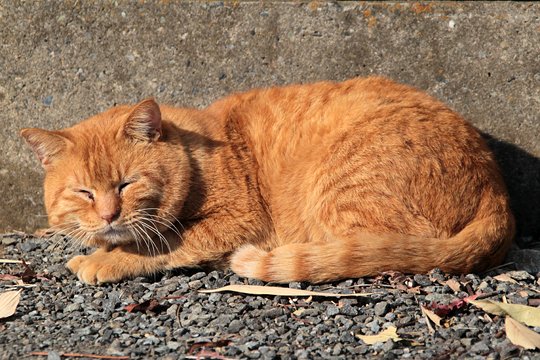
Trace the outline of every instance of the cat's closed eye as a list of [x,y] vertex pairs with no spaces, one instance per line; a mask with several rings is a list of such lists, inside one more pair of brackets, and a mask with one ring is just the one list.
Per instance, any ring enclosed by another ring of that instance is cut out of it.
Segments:
[[132,183],[131,181],[125,181],[121,183],[118,186],[118,193],[121,194],[126,187]]
[[94,196],[92,192],[90,190],[82,189],[78,189],[76,190],[75,190],[78,194],[84,197],[89,200],[93,201],[94,200]]

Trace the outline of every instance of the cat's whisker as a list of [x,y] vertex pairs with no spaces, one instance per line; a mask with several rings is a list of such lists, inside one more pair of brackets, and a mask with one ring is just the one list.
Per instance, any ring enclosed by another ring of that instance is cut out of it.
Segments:
[[53,245],[52,249],[55,250],[63,239],[64,241],[66,237],[70,237],[72,233],[78,229],[79,225],[75,222],[67,222],[69,223],[64,223],[53,226],[48,229],[48,231],[51,231],[50,239],[59,235],[61,236],[53,241],[52,245]]
[[150,247],[150,242],[152,241],[150,235],[143,229],[140,226],[137,222],[135,222],[132,227],[134,231],[138,234],[139,239],[144,243],[149,254],[153,254],[154,250]]
[[40,236],[40,238],[44,238],[56,235],[62,231],[70,228],[77,225],[76,224],[75,222],[65,222],[63,223],[51,226],[45,229],[44,233],[49,234],[51,235],[44,236]]
[[165,218],[156,215],[148,214],[143,214],[145,217],[154,222],[161,224],[175,233],[181,240],[182,238],[182,234],[181,236],[180,232],[172,222]]
[[131,219],[131,221],[127,224],[125,225],[130,229],[131,229],[137,234],[136,239],[137,244],[140,239],[143,242],[147,249],[150,254],[151,250],[149,245],[148,240],[151,237],[142,229],[141,229],[137,222],[137,218],[133,219]]
[[146,235],[145,239],[145,243],[147,247],[147,249],[150,255],[155,256],[157,250],[158,250],[155,244],[148,233],[147,232],[142,226],[140,222],[135,222],[134,225],[136,227],[144,234]]
[[138,238],[136,234],[131,227],[127,227],[128,230],[133,237],[135,241],[135,243],[137,247],[137,252],[140,253],[139,243]]
[[[158,223],[164,226],[168,229],[174,232],[180,239],[181,240],[183,240],[183,237],[178,228],[169,220],[165,218],[158,216],[159,215],[150,214],[143,210],[136,210],[138,213],[143,214],[143,218],[153,223]],[[153,224],[157,231],[157,225]]]
[[[157,235],[159,235],[159,232],[156,232],[151,226],[146,223],[142,221],[138,223],[141,226]],[[155,250],[154,255],[154,257],[156,253],[160,253],[159,249],[153,237],[149,237],[149,241],[150,241],[152,245]],[[161,243],[161,239],[159,239],[160,241]],[[163,246],[162,249],[163,251]]]
[[[142,208],[144,209],[140,209],[140,211],[146,211],[151,210],[158,211],[164,213],[168,215],[174,220],[181,226],[183,231],[185,231],[185,228],[181,222],[175,215],[168,211],[163,209],[157,208]],[[154,216],[158,216],[157,214]]]
[[88,239],[89,234],[84,231],[79,227],[73,231],[69,234],[70,239],[71,240],[65,244],[68,246],[69,251],[80,251],[83,246],[84,242]]
[[[159,230],[155,223],[157,223],[161,224],[165,226],[169,229],[172,230],[182,241],[182,236],[178,231],[178,229],[169,227],[166,223],[161,222],[160,220],[152,219],[151,217],[147,216],[143,216],[139,218],[142,220],[146,220],[156,231],[154,231],[158,236],[164,239],[165,239],[164,235],[159,232]],[[168,241],[165,242],[168,244]],[[170,246],[169,249],[170,251]]]
[[[151,231],[158,236],[157,237],[160,241],[161,249],[161,253],[165,252],[164,251],[163,246],[164,242],[166,244],[169,251],[169,253],[171,249],[166,238],[159,231],[155,225],[150,221],[147,223],[143,221],[141,221],[138,223]],[[156,245],[156,250],[159,252],[158,248],[157,250],[157,244],[155,244],[155,242],[152,244]],[[141,219],[144,220],[146,219]]]
[[158,228],[155,223],[155,221],[153,221],[150,219],[149,218],[150,223],[148,224],[150,225],[155,229],[158,234],[159,239],[161,240],[162,251],[163,253],[163,244],[165,244],[169,253],[173,252],[172,251],[169,242],[165,236],[159,232]]

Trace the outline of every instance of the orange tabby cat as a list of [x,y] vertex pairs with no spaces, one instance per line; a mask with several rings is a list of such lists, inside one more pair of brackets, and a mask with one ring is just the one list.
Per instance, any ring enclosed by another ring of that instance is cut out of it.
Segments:
[[62,131],[25,129],[20,132],[45,166],[45,202],[51,229],[67,234],[83,245],[100,247],[92,255],[75,257],[66,264],[81,280],[90,284],[110,282],[172,268],[201,266],[230,267],[240,275],[274,282],[305,281],[318,282],[376,274],[382,271],[425,272],[435,267],[454,273],[478,272],[501,263],[514,235],[514,223],[503,182],[493,157],[476,130],[444,105],[418,90],[383,78],[374,77],[337,83],[327,82],[256,90],[227,97],[202,110],[160,106],[150,99],[133,106],[118,106]]

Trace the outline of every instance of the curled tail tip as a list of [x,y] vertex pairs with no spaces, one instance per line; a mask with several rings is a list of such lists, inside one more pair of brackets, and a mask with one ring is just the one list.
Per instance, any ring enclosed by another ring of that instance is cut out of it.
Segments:
[[245,245],[233,253],[230,263],[231,269],[238,275],[249,278],[262,279],[265,272],[263,259],[267,256],[268,253],[252,245]]

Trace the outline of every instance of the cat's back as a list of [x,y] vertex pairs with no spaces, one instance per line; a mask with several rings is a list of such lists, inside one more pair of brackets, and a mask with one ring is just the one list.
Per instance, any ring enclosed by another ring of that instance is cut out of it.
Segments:
[[[467,152],[486,149],[483,142],[473,127],[445,105],[427,94],[412,87],[398,83],[382,77],[354,78],[341,83],[327,82],[260,89],[234,95],[215,104],[211,109],[217,112],[221,111],[234,120],[243,133],[263,171],[269,175],[283,172],[286,168],[297,167],[300,163],[326,161],[328,157],[338,153],[349,152],[372,154],[370,149],[377,148],[379,152],[395,152],[402,157],[417,157],[434,153]],[[264,169],[266,163],[270,168]]]
[[213,108],[222,108],[231,113],[246,136],[253,146],[257,156],[262,156],[269,152],[276,152],[289,160],[298,156],[303,157],[315,146],[331,146],[345,137],[368,138],[374,133],[387,136],[389,141],[405,132],[410,135],[415,132],[421,137],[439,136],[442,132],[449,138],[458,137],[470,132],[471,126],[442,103],[427,94],[407,85],[400,84],[382,77],[369,77],[357,78],[342,82],[322,82],[254,90],[244,93],[234,95],[216,104]]
[[[503,195],[504,189],[492,155],[477,131],[461,117],[439,101],[419,90],[384,78],[373,77],[348,80],[340,83],[325,82],[257,90],[233,96],[216,106],[227,105],[229,116],[241,130],[257,162],[260,181],[275,218],[281,218],[283,223],[292,218],[307,218],[323,203],[337,203],[335,196],[346,189],[352,193],[345,198],[366,198],[365,191],[371,192],[378,203],[386,199],[385,207],[403,213],[401,207],[412,209],[426,217],[426,227],[433,228],[433,234],[452,233],[473,217],[481,199],[476,192],[480,186]],[[386,226],[386,230],[399,229],[404,220],[395,216],[396,224]]]

